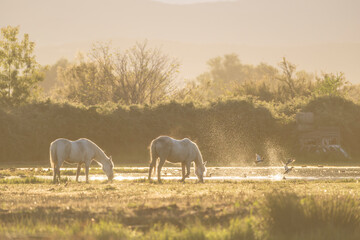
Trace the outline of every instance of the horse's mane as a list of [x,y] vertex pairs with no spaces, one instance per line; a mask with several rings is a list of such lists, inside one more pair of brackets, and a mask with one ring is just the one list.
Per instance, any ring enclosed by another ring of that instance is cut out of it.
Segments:
[[103,158],[103,159],[108,160],[111,164],[113,167],[114,165],[112,161],[100,147],[92,141],[88,139],[85,139],[89,142],[94,146],[96,151],[96,155]]

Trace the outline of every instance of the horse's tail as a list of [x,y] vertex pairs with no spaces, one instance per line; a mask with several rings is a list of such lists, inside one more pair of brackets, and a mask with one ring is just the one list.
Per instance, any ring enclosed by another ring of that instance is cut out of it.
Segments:
[[156,142],[154,139],[151,143],[150,148],[150,163],[155,163],[153,164],[154,168],[154,174],[156,173],[158,154],[156,150]]
[[57,163],[58,159],[57,161],[57,154],[55,144],[53,141],[50,145],[50,151],[49,149],[50,157],[50,163],[52,168],[54,168],[54,167]]

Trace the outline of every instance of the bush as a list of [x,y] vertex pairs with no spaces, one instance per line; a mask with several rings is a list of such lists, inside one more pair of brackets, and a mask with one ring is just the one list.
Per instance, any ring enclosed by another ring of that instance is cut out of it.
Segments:
[[[88,107],[63,103],[41,102],[16,107],[0,106],[0,130],[2,134],[0,141],[0,163],[28,165],[41,164],[49,165],[49,146],[52,141],[61,137],[75,140],[82,137],[89,138],[102,148],[108,155],[112,155],[116,165],[123,164],[130,165],[147,164],[149,160],[148,146],[152,140],[160,135],[168,135],[179,139],[187,137],[195,141],[199,146],[205,160],[212,164],[222,165],[227,164],[246,165],[252,162],[255,153],[266,155],[270,151],[275,151],[279,158],[290,155],[296,157],[306,156],[299,150],[295,121],[295,114],[299,111],[311,111],[315,113],[315,126],[338,126],[342,135],[342,144],[346,151],[355,159],[360,155],[360,149],[357,145],[360,140],[360,126],[358,122],[360,115],[360,106],[341,97],[322,97],[310,100],[306,99],[297,99],[292,102],[279,105],[261,102],[251,98],[240,98],[220,100],[201,105],[192,103],[171,102],[150,106],[133,105],[129,106],[110,104]],[[337,157],[334,161],[342,160]],[[310,159],[307,154],[306,160]]]

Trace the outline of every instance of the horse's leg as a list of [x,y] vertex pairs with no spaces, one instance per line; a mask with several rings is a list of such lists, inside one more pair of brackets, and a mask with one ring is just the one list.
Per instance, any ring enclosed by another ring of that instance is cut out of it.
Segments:
[[161,172],[162,166],[163,166],[165,162],[165,158],[160,158],[160,161],[158,167],[158,182],[161,183]]
[[155,175],[156,163],[157,159],[153,159],[150,164],[149,169],[149,174],[148,178],[150,181],[151,178],[151,174],[153,173],[151,173],[154,167],[154,173]]
[[57,161],[53,163],[53,183],[55,183],[60,182],[60,168],[64,160],[62,160],[61,156],[57,155],[59,156],[56,157]]
[[88,178],[89,173],[90,161],[86,161],[85,163],[85,167],[86,179],[86,183],[90,182],[89,181],[89,176]]
[[78,182],[78,178],[80,173],[81,167],[81,162],[79,162],[78,165],[76,175],[76,182]]
[[60,183],[61,182],[60,171],[60,166],[59,163],[56,169],[56,173],[58,177],[58,182]]
[[58,165],[54,164],[53,169],[53,182],[55,185],[57,178],[57,166]]
[[182,179],[179,181],[184,182],[185,180],[185,163],[183,162],[181,163],[182,169]]
[[190,170],[191,162],[186,162],[186,173],[185,178],[189,178],[190,174]]

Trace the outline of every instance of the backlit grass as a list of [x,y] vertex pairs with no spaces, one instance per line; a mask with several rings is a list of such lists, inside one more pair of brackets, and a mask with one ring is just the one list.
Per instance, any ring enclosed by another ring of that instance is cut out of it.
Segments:
[[[50,168],[45,168],[39,167],[37,168],[25,168],[27,169],[19,168],[4,168],[0,169],[0,177],[19,176],[19,177],[32,176],[52,176],[54,171]],[[120,167],[118,168],[114,168],[114,173],[146,173],[148,172],[148,168],[144,167],[145,168],[132,168]],[[76,176],[76,171],[78,170],[74,169],[65,168],[61,169],[61,175],[66,176]],[[103,170],[100,168],[90,168],[89,174],[104,174]],[[81,175],[85,175],[85,172],[83,167],[80,173]]]
[[93,181],[89,184],[71,181],[54,184],[47,182],[29,183],[25,182],[0,184],[0,239],[23,238],[72,239],[360,239],[360,212],[359,205],[360,187],[356,181],[274,181],[210,182],[201,185],[190,181],[184,184],[176,181],[166,181],[162,184],[145,181],[106,182]]

